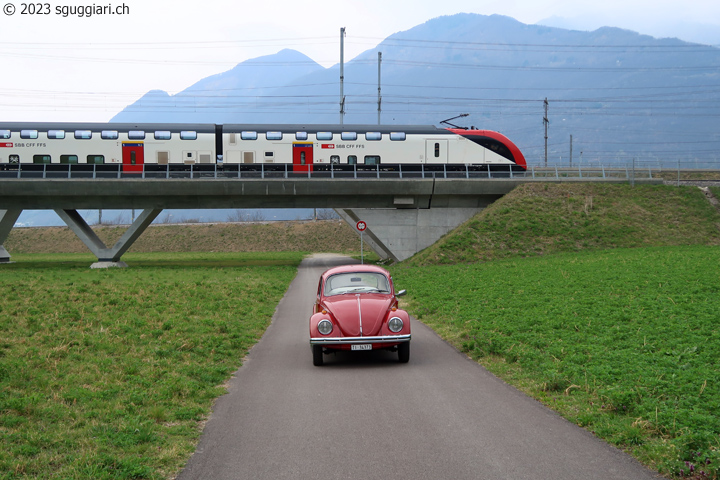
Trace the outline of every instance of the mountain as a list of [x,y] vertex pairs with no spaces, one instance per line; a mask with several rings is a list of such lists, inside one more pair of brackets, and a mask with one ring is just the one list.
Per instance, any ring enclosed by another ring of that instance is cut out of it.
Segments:
[[[567,164],[573,135],[573,162],[625,163],[635,160],[671,164],[714,160],[720,141],[720,134],[714,126],[720,113],[720,49],[671,39],[659,39],[620,28],[604,27],[590,32],[522,23],[509,17],[494,15],[459,14],[436,18],[391,37],[345,64],[346,123],[377,123],[377,52],[382,52],[382,122],[386,124],[437,124],[444,119],[469,112],[465,125],[500,131],[515,141],[532,164],[544,163],[544,99],[549,99],[548,162]],[[112,121],[134,122],[155,121],[230,123],[337,123],[339,119],[339,65],[325,69],[297,51],[284,50],[280,53],[240,63],[232,70],[203,80],[175,96],[153,90],[118,114]]]
[[[648,34],[657,37],[678,38],[695,43],[716,46],[720,46],[720,26],[711,24],[686,21],[679,19],[658,22],[654,19],[647,18],[642,26],[642,30]],[[588,14],[580,16],[568,17],[551,16],[536,23],[540,25],[575,30],[591,31],[607,24],[610,19],[595,15]]]
[[205,78],[172,97],[166,91],[152,90],[110,120],[113,122],[187,122],[210,123],[238,123],[242,98],[267,95],[284,86],[284,81],[299,78],[325,69],[302,53],[293,50],[285,49],[274,55],[260,57],[243,62],[228,71]]

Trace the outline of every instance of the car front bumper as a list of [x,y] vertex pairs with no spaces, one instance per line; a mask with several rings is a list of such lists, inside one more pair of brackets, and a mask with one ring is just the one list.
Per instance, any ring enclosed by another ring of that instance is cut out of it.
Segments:
[[394,344],[398,343],[409,342],[411,338],[411,334],[406,334],[402,335],[375,336],[357,337],[314,337],[310,338],[310,345],[326,345],[330,346],[335,345],[372,344]]

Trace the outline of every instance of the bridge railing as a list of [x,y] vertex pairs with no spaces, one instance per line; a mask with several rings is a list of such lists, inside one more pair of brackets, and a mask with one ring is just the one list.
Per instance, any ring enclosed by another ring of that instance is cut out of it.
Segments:
[[149,164],[129,166],[120,164],[0,164],[0,178],[35,179],[296,179],[300,178],[319,179],[418,179],[435,178],[496,179],[519,178],[554,179],[561,180],[573,178],[582,179],[600,178],[629,180],[655,177],[652,168],[632,168],[628,166],[598,166],[552,167],[529,166],[526,171],[507,166],[449,165],[413,165],[393,164],[371,165],[315,165],[311,168],[289,164],[205,164],[189,165],[169,164],[165,165]]

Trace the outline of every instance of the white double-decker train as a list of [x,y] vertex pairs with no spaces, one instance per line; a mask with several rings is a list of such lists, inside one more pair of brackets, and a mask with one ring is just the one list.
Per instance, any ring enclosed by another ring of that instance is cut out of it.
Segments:
[[7,123],[0,123],[0,168],[7,170],[24,164],[113,165],[125,172],[140,172],[153,167],[181,169],[197,165],[221,165],[225,169],[251,169],[256,166],[264,168],[281,167],[296,172],[351,168],[390,168],[419,165],[443,165],[447,168],[468,168],[526,170],[526,161],[518,147],[505,136],[496,132],[485,130],[444,129],[430,126],[228,124],[131,124],[109,123]]

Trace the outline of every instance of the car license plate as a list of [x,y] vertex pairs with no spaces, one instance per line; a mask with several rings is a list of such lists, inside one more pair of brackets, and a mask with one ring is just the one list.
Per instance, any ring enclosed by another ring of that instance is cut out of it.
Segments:
[[352,345],[351,346],[351,350],[372,350],[372,344],[354,344]]

